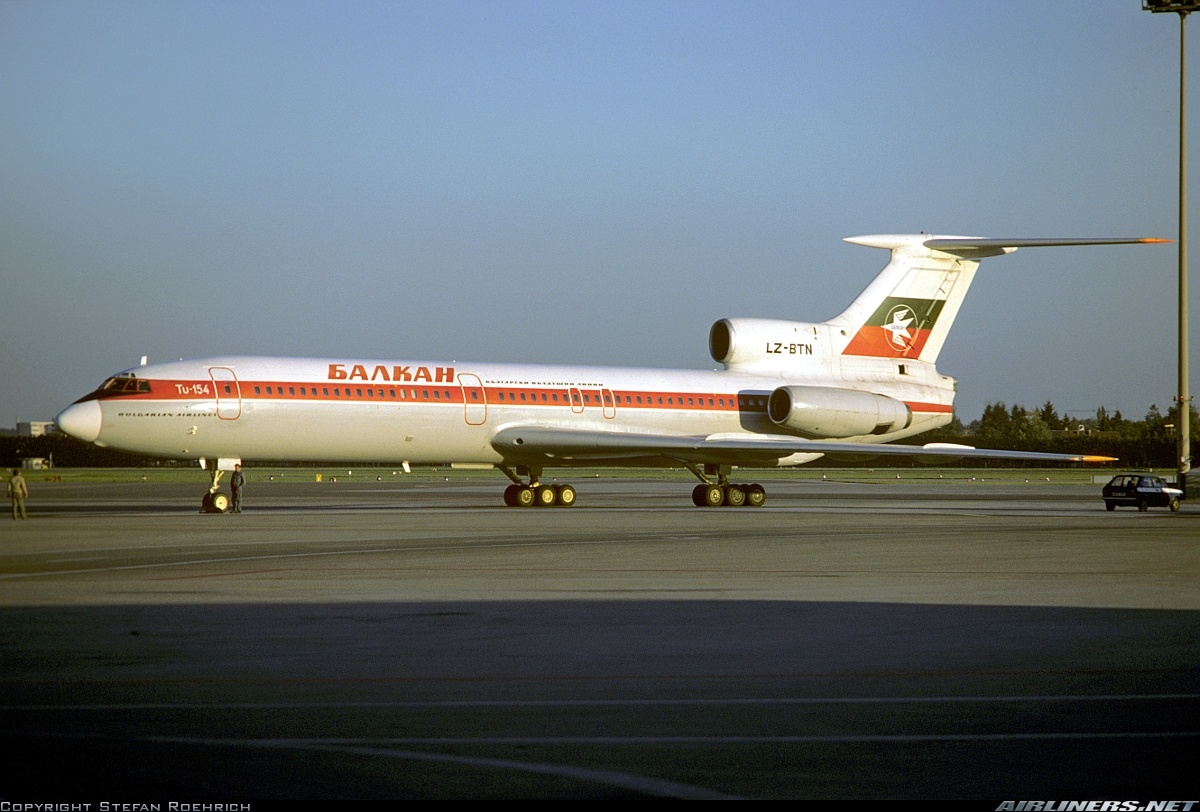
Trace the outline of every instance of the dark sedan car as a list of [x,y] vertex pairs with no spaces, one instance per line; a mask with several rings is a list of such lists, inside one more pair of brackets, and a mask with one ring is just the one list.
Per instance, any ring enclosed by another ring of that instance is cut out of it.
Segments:
[[1182,491],[1169,485],[1156,475],[1123,474],[1114,477],[1103,489],[1103,496],[1107,511],[1113,511],[1118,506],[1127,506],[1136,507],[1141,511],[1146,511],[1150,506],[1167,507],[1172,511],[1179,511]]

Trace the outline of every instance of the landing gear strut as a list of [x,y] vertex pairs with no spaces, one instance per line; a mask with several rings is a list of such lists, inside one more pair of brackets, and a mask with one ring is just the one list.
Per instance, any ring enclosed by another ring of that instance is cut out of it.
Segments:
[[219,482],[224,472],[215,467],[210,471],[211,485],[208,492],[202,500],[201,513],[225,513],[228,509],[230,504],[229,497],[219,491]]
[[[509,506],[529,507],[533,506],[546,507],[558,506],[569,507],[576,503],[576,490],[569,484],[540,484],[542,469],[537,466],[518,466],[516,474],[506,466],[496,466],[513,482],[504,490],[504,503]],[[519,474],[528,475],[528,483],[521,481]]]
[[[703,472],[695,464],[689,464],[688,468],[701,482],[692,491],[692,502],[699,507],[718,507],[722,506],[737,507],[745,506],[760,507],[766,502],[766,491],[760,484],[731,484],[728,480],[732,467],[728,465],[705,465]],[[709,476],[716,474],[717,482],[713,483]]]

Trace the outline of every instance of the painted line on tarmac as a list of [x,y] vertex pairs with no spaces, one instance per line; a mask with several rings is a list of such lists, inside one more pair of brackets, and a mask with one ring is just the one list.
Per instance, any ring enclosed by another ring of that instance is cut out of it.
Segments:
[[[229,744],[277,742],[299,747],[305,744],[343,746],[359,744],[444,745],[485,744],[489,745],[636,744],[752,744],[864,743],[885,742],[903,743],[952,741],[957,742],[1048,740],[1073,740],[1139,738],[1175,738],[1200,737],[1200,730],[1186,731],[1048,732],[936,734],[867,734],[708,736],[555,736],[533,737],[506,736],[484,737],[398,737],[367,739],[363,738],[307,740],[227,740]],[[218,743],[223,740],[193,740]],[[158,738],[154,741],[178,741]]]
[[[470,744],[509,745],[616,744],[766,744],[959,742],[1149,738],[1177,738],[1200,737],[1200,730],[1188,731],[1153,731],[1009,733],[921,734],[858,734],[826,735],[736,736],[680,736],[510,737],[478,737],[386,738],[367,740],[380,743],[412,745],[466,745]],[[344,743],[353,743],[362,739],[349,739]],[[328,741],[343,742],[336,739]]]
[[214,573],[209,573],[198,575],[177,576],[153,579],[157,581],[173,581],[203,579],[271,573],[276,572],[285,572],[290,570],[284,568],[274,568],[270,569],[246,570],[228,572]]
[[[264,750],[305,750],[462,765],[466,766],[521,771],[617,787],[657,797],[703,800],[737,800],[739,796],[730,796],[705,788],[658,779],[609,771],[570,766],[492,758],[400,750],[373,745],[375,740],[351,739],[347,740],[295,739],[221,739],[153,736],[135,740],[160,743],[228,747],[246,747]],[[56,738],[110,740],[115,737],[90,734],[66,733],[33,733],[21,731],[22,735],[45,736]],[[15,731],[3,731],[8,735]]]
[[[407,547],[395,546],[287,553],[260,554],[112,566],[0,574],[0,580],[86,574],[219,564],[239,562],[389,553],[394,554],[425,553],[452,550],[480,550],[623,544],[644,542],[643,538],[619,538],[621,539],[568,540],[537,542],[508,542],[475,544],[449,543]],[[309,546],[316,543],[336,543],[341,540],[329,539],[324,541],[288,541],[266,542],[273,544],[292,544]],[[348,540],[356,543],[396,543],[401,540],[394,539],[366,539]]]
[[610,771],[563,765],[502,759],[392,749],[378,745],[391,740],[350,739],[344,740],[327,739],[260,739],[238,740],[178,738],[172,737],[148,737],[149,741],[174,744],[191,744],[244,747],[271,750],[302,750],[462,765],[466,766],[519,771],[617,787],[657,797],[702,800],[732,800],[737,798],[708,789],[665,780]]
[[247,743],[256,747],[314,750],[410,760],[457,764],[468,766],[521,771],[616,787],[662,798],[697,800],[735,800],[739,798],[704,788],[654,778],[566,765],[560,765],[492,758],[386,749],[375,746],[350,746],[335,744],[296,742],[292,740],[267,740]]
[[632,698],[628,699],[464,700],[384,701],[324,702],[118,703],[30,705],[0,705],[0,710],[9,711],[216,710],[349,709],[508,708],[535,707],[626,707],[649,706],[727,706],[917,704],[974,703],[1118,702],[1133,701],[1183,701],[1200,699],[1198,693],[1169,693],[1165,694],[1020,695],[985,696],[971,695],[896,697],[826,697],[655,699]]
[[[395,543],[398,539],[391,537],[374,539],[370,538],[347,539],[332,537],[313,541],[299,541],[293,538],[283,539],[249,539],[234,543],[227,540],[208,542],[183,541],[158,544],[133,545],[98,547],[91,546],[61,549],[40,549],[21,551],[4,551],[4,557],[13,559],[52,555],[64,555],[70,553],[118,553],[134,551],[143,552],[150,552],[162,550],[208,550],[224,548],[234,550],[247,546],[252,546],[332,544],[349,542],[358,543]],[[97,555],[78,558],[74,560],[89,560],[106,557]],[[73,559],[46,559],[50,561]]]
[[[64,570],[54,570],[20,573],[8,573],[0,574],[0,580],[37,577],[90,574],[96,573],[193,566],[209,564],[221,564],[246,561],[325,557],[333,556],[396,552],[426,552],[452,548],[455,545],[438,545],[418,548],[399,548],[395,547],[286,553],[262,554],[136,564]],[[485,545],[489,547],[534,546],[523,544],[505,544],[503,545]],[[301,541],[273,542],[274,543],[303,544]]]

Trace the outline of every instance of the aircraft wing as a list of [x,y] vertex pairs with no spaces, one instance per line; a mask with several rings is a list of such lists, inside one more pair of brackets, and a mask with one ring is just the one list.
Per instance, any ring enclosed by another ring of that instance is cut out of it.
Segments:
[[731,464],[775,461],[794,454],[860,455],[865,457],[896,456],[955,459],[972,458],[1059,462],[1111,462],[1115,457],[983,449],[948,443],[933,443],[922,445],[880,444],[811,440],[783,435],[730,435],[686,436],[532,426],[514,426],[497,431],[492,440],[492,447],[512,461],[551,463],[555,460],[610,462],[620,460],[663,458],[693,463]]

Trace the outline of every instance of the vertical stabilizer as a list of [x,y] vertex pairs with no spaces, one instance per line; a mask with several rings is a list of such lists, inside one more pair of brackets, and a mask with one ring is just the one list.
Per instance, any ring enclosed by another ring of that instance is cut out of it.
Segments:
[[975,274],[980,252],[972,250],[966,256],[926,247],[931,235],[876,235],[848,238],[848,242],[891,250],[891,262],[845,311],[830,322],[835,334],[845,336],[846,343],[839,354],[888,358],[909,358],[930,362],[935,361]]
[[843,355],[889,358],[911,358],[928,362],[936,361],[981,259],[1010,253],[1021,247],[1037,247],[1153,243],[1169,241],[1151,238],[991,239],[920,234],[916,235],[875,235],[846,238],[851,243],[891,250],[891,262],[844,312],[828,323],[834,336],[842,337],[846,343],[839,351]]

